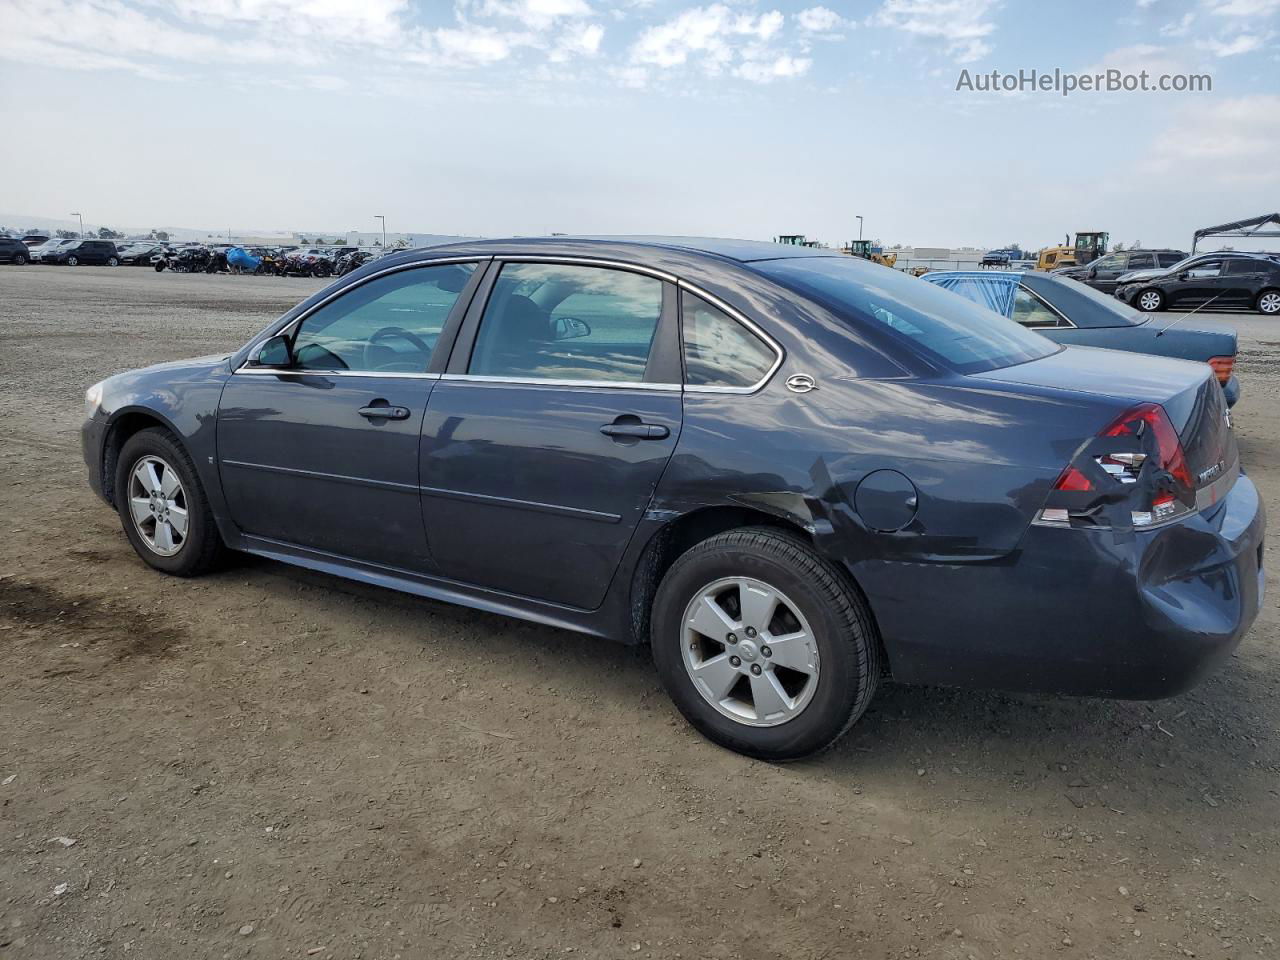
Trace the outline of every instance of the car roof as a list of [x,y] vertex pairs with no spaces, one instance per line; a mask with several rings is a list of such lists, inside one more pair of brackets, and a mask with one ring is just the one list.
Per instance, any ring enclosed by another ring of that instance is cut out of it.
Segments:
[[426,248],[434,252],[462,248],[469,252],[481,252],[485,249],[550,254],[587,245],[601,252],[629,253],[634,254],[654,249],[685,253],[697,253],[744,263],[800,257],[845,257],[838,250],[728,238],[661,236],[565,235],[546,237],[520,237],[464,241]]

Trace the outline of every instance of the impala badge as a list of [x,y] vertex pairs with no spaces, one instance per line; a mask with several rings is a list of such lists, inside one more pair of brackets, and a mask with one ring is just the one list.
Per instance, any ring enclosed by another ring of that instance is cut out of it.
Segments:
[[786,387],[793,392],[802,394],[810,392],[816,388],[816,382],[813,377],[806,374],[797,374],[789,377],[786,381]]

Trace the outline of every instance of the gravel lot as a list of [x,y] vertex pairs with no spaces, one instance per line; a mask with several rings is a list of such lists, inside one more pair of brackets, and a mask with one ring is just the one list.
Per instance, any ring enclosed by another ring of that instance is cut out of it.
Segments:
[[[1171,701],[1138,703],[992,695],[886,685],[854,733],[822,759],[777,769],[707,745],[683,723],[660,690],[646,653],[246,558],[223,573],[191,582],[161,577],[134,557],[113,514],[85,486],[77,433],[85,385],[126,368],[231,348],[321,284],[315,280],[161,274],[144,269],[0,267],[0,795],[0,958],[102,958],[788,957],[1089,958],[1276,956],[1280,929],[1280,591],[1272,575],[1265,612],[1227,669],[1196,691]],[[1280,523],[1280,319],[1200,317],[1241,330],[1244,398],[1234,414],[1246,465]]]

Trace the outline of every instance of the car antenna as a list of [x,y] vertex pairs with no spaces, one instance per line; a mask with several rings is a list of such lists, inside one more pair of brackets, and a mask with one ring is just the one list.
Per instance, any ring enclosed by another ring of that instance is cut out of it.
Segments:
[[1176,324],[1186,319],[1218,299],[1223,294],[1218,294],[1211,298],[1188,313],[1181,315],[1159,330],[1156,334],[1157,338],[1163,336],[1165,332]]

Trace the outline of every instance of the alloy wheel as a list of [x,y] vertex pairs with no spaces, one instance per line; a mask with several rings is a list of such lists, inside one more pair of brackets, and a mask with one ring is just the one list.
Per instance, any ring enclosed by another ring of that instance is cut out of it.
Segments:
[[154,456],[144,456],[136,463],[130,473],[128,496],[130,513],[135,529],[149,549],[158,555],[167,557],[177,554],[186,543],[189,524],[186,494],[177,472],[166,461]]
[[1146,291],[1139,298],[1139,305],[1142,310],[1149,312],[1157,310],[1159,308],[1161,301],[1160,295],[1154,291]]
[[746,725],[761,727],[775,726],[796,718],[810,703],[818,685],[820,661],[815,635],[798,607],[783,592],[763,581],[743,576],[717,580],[698,591],[686,608],[683,619],[682,654],[688,675],[700,695],[723,715]]
[[1280,313],[1280,293],[1272,291],[1264,294],[1259,300],[1258,306],[1260,311],[1265,314],[1273,314]]

